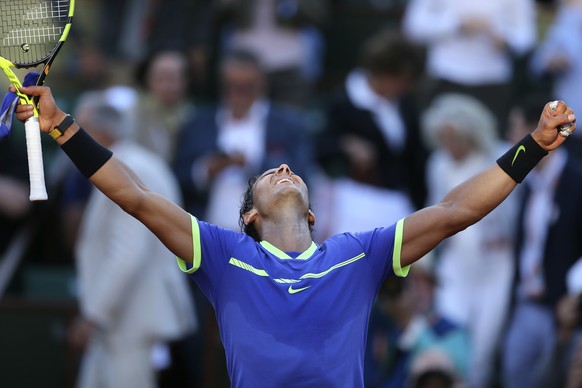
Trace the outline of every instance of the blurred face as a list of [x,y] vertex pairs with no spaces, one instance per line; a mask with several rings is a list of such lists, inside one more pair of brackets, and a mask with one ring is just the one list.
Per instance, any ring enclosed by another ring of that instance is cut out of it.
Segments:
[[170,106],[179,102],[185,95],[188,87],[187,66],[186,58],[181,54],[173,52],[160,53],[152,62],[146,78],[147,85],[152,94],[156,96],[161,103],[165,106]]
[[454,127],[450,125],[444,125],[440,131],[440,141],[442,146],[450,155],[454,160],[458,161],[462,160],[471,153],[474,147],[472,143],[466,138],[460,134],[458,130]]
[[251,65],[236,63],[231,63],[224,66],[222,72],[223,102],[231,109],[236,112],[247,112],[255,101],[262,96],[263,88],[263,78],[260,70]]
[[368,81],[370,86],[377,94],[389,99],[393,99],[398,97],[412,88],[412,81],[410,76],[405,74],[368,74]]

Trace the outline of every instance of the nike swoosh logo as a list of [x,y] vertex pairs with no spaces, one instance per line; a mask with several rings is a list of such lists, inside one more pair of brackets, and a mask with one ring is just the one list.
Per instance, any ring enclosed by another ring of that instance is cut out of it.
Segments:
[[517,158],[520,152],[523,151],[525,154],[526,150],[526,149],[524,145],[520,145],[516,151],[513,159],[511,164],[513,167],[513,165]]
[[295,289],[291,286],[289,286],[288,290],[289,294],[294,294],[305,290],[311,287],[312,286],[308,286],[300,288]]

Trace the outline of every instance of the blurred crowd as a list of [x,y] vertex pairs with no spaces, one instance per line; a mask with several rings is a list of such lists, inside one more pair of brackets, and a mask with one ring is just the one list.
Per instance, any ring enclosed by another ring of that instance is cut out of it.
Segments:
[[[94,0],[78,2],[73,31],[47,81],[63,105],[87,131],[131,165],[151,188],[175,200],[200,219],[237,231],[241,196],[250,177],[285,162],[308,182],[316,218],[314,237],[319,243],[332,234],[390,225],[415,210],[437,203],[453,187],[488,167],[515,142],[534,129],[546,101],[562,99],[578,113],[582,111],[582,0]],[[550,387],[582,388],[582,135],[573,134],[564,147],[545,158],[502,206],[471,227],[450,238],[413,266],[408,278],[389,278],[380,291],[370,320],[365,367],[366,387]],[[24,139],[16,123],[11,135],[0,142],[0,295],[18,296],[25,293],[24,270],[30,265],[74,267],[78,315],[67,329],[66,340],[75,358],[74,379],[78,387],[228,387],[224,358],[212,308],[200,291],[179,273],[173,257],[139,226],[92,188],[49,139],[43,139],[49,202],[29,203]],[[3,264],[15,254],[21,257],[21,265],[5,281]]]

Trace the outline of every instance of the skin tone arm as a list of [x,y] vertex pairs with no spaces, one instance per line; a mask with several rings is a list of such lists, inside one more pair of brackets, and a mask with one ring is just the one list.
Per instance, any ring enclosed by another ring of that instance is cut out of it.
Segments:
[[[121,207],[125,211],[139,220],[155,234],[166,246],[172,253],[190,263],[193,256],[193,250],[190,215],[184,210],[170,201],[146,188],[138,177],[122,162],[113,156],[94,174],[90,177],[90,181],[101,191]],[[42,110],[39,116],[39,121],[42,132],[48,133],[65,118],[66,114],[57,107],[49,87],[22,87],[21,91],[29,95],[40,97],[39,104]],[[16,119],[23,121],[32,116],[32,105],[18,105],[16,111]],[[57,142],[61,145],[67,141],[80,129],[76,123],[67,129],[64,135],[58,138]]]
[[[494,166],[453,189],[439,204],[423,209],[406,218],[404,225],[401,264],[407,266],[420,258],[434,248],[443,240],[477,222],[502,202],[517,185],[500,167]],[[189,262],[193,256],[193,249],[191,239],[191,222],[188,213],[176,205],[147,189],[135,174],[120,161],[113,157],[98,170],[90,179],[93,184],[126,211],[146,225],[173,253]],[[536,129],[531,136],[545,150],[552,151],[567,139],[558,135],[557,127],[564,124],[574,123],[575,119],[572,111],[562,101],[554,112],[546,105]],[[64,119],[65,113],[60,110],[55,103],[49,88],[45,87],[29,87],[21,89],[24,93],[40,97],[41,114],[40,119],[41,130],[48,133]],[[32,116],[32,106],[18,105],[16,112],[17,118],[23,121]],[[79,129],[75,123],[58,141],[60,145],[65,142]],[[573,124],[571,130],[576,129]]]
[[[401,265],[405,266],[413,263],[438,245],[442,240],[463,230],[481,219],[496,207],[513,191],[517,183],[496,164],[487,170],[462,183],[446,195],[440,203],[417,211],[405,219],[403,230],[403,243],[401,253]],[[566,138],[558,135],[557,127],[561,125],[575,122],[573,111],[560,101],[556,111],[552,111],[546,103],[537,127],[531,135],[540,146],[547,151],[554,150],[564,142]],[[573,124],[571,130],[576,129]]]

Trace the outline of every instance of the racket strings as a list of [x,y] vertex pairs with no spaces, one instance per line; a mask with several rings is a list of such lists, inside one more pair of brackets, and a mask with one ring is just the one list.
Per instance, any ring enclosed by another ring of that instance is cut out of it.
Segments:
[[33,8],[26,11],[26,15],[24,18],[25,20],[30,21],[42,20],[47,19],[51,21],[56,20],[61,20],[65,23],[67,21],[69,4],[68,0],[60,0],[56,1],[48,1],[44,2]]
[[41,62],[48,57],[64,33],[65,27],[69,20],[69,0],[40,1],[36,0],[21,1],[16,2],[2,0],[0,4],[0,21],[1,41],[0,54],[13,62],[23,64]]
[[43,27],[20,29],[10,31],[8,36],[3,38],[3,47],[16,46],[20,47],[22,41],[30,44],[40,44],[55,43],[60,37],[63,31],[63,27],[55,26],[41,26]]

